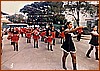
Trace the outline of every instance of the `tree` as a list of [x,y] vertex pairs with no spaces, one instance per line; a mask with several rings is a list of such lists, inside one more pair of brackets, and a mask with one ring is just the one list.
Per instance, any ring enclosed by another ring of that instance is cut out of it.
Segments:
[[[80,20],[79,15],[80,17],[79,12],[80,14],[80,11],[83,16],[87,16],[87,14],[90,14],[91,17],[93,17],[97,10],[97,7],[95,5],[91,4],[89,3],[91,2],[83,1],[67,1],[65,5],[63,6],[65,7],[67,11],[66,14],[68,15],[72,15],[76,21],[78,26],[79,26],[79,18]],[[75,16],[75,11],[77,14],[77,19]]]
[[63,6],[64,3],[62,2],[50,2],[50,6],[49,10],[53,12],[54,12],[54,22],[55,20],[57,25],[58,21],[60,21],[60,24],[64,24],[63,20],[64,21],[65,20],[65,16],[66,15],[62,14],[65,10],[65,8]]
[[[29,21],[33,22],[33,18],[35,20],[39,20],[39,19],[42,14],[42,19],[44,19],[44,21],[50,21],[54,20],[52,21],[57,20],[55,21],[61,20],[61,21],[65,19],[65,16],[62,15],[63,11],[64,13],[65,8],[63,6],[63,2],[51,2],[47,1],[49,2],[35,2],[29,5],[25,5],[21,10],[20,8],[20,12],[25,13],[23,14],[27,13],[28,17],[29,17],[28,20]],[[36,15],[37,15],[37,16],[36,17]],[[39,16],[39,17],[38,18],[38,16]],[[46,17],[45,18],[45,16],[46,16]]]
[[21,14],[13,14],[15,15],[7,16],[8,20],[12,21],[10,22],[18,23],[22,21],[23,21],[24,16]]

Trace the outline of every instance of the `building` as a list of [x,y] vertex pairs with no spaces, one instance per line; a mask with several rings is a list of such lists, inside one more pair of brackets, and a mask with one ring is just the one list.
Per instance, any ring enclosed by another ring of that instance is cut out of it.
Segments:
[[[89,16],[91,15],[87,13],[85,14],[87,15],[83,16],[82,11],[79,11],[79,26],[83,26],[88,27],[91,31],[91,27],[95,26],[94,25],[98,26],[99,16],[98,17],[99,11],[98,10],[100,9],[97,9],[97,10],[93,17]],[[67,12],[70,11],[66,9],[65,16],[65,17],[67,20],[68,21],[72,21],[73,22],[73,26],[77,26],[77,22],[76,21],[77,17],[77,13],[76,8],[74,13],[70,12],[71,13]],[[87,1],[91,4],[94,5],[98,8],[99,8],[99,1]],[[64,4],[67,4],[67,2],[64,2]],[[76,20],[75,18],[76,16]]]

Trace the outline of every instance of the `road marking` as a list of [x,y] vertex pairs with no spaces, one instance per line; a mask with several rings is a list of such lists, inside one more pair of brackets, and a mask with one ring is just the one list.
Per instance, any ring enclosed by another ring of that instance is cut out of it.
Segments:
[[13,68],[14,64],[12,63],[10,68]]

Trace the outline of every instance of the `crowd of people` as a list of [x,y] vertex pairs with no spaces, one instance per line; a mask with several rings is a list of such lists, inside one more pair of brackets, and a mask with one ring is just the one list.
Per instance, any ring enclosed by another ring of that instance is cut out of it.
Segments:
[[[48,50],[54,51],[53,50],[53,46],[54,46],[57,44],[55,43],[56,39],[55,41],[56,36],[56,32],[54,26],[48,26],[48,28],[43,27],[41,28],[36,27],[32,28],[28,27],[26,28],[24,27],[19,29],[18,27],[10,28],[8,32],[8,36],[7,39],[10,40],[11,40],[11,45],[13,45],[14,49],[14,51],[18,51],[18,48],[19,44],[18,44],[20,37],[25,37],[27,41],[25,42],[27,43],[31,43],[31,39],[35,40],[34,41],[34,48],[39,48],[39,39],[41,39],[41,42],[49,43],[47,44]],[[71,22],[67,22],[65,26],[66,26],[66,28],[62,27],[59,35],[57,36],[60,36],[61,40],[61,45],[62,43],[61,49],[63,50],[63,54],[62,61],[63,65],[62,63],[64,69],[67,70],[67,67],[65,66],[66,62],[66,58],[70,52],[70,54],[71,54],[73,66],[73,70],[77,70],[76,61],[76,52],[75,45],[73,41],[72,35],[74,34],[72,33],[78,31],[79,32],[77,40],[80,41],[80,36],[82,31],[81,30],[85,27],[81,27],[83,26],[79,27],[73,29],[72,27],[72,23]],[[96,56],[96,60],[99,60],[98,55],[98,48],[99,42],[98,44],[98,39],[99,33],[98,35],[96,27],[93,27],[93,31],[91,33],[92,38],[91,39],[89,44],[91,44],[91,47],[88,51],[86,55],[89,59],[91,57],[89,56],[90,52],[93,50],[94,46],[96,49],[95,56]]]
[[55,45],[55,42],[56,34],[54,26],[50,27],[52,26],[48,26],[48,28],[42,27],[43,28],[33,27],[35,28],[28,27],[24,27],[20,28],[18,27],[10,28],[8,32],[8,36],[7,39],[10,40],[11,40],[11,45],[15,46],[14,47],[14,51],[18,51],[18,42],[20,38],[21,37],[25,37],[27,42],[25,43],[31,43],[31,39],[35,40],[34,41],[34,48],[39,48],[39,42],[38,44],[40,38],[42,43],[43,42],[48,43],[47,47],[48,45],[48,50],[54,51],[53,50],[53,45]]

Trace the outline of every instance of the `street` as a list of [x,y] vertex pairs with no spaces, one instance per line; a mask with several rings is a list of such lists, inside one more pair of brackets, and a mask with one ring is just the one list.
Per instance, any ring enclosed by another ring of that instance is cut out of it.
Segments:
[[[10,45],[10,40],[7,40],[7,36],[5,34],[3,37],[3,51],[1,57],[1,69],[4,70],[63,70],[62,65],[62,59],[61,61],[63,53],[63,52],[60,47],[61,46],[60,41],[60,39],[56,38],[56,44],[57,45],[53,46],[53,51],[47,50],[47,43],[41,42],[39,39],[39,48],[33,48],[33,40],[32,43],[26,43],[26,38],[22,37],[20,38],[19,43],[19,51],[17,52],[18,51],[13,51],[13,47],[14,46]],[[76,47],[77,65],[77,69],[80,70],[99,70],[99,61],[95,60],[95,55],[94,57],[95,49],[93,50],[91,54],[91,58],[87,58],[85,55],[87,51],[88,50],[90,45],[89,44],[88,45],[89,41],[88,39],[82,39],[80,40],[82,41],[78,42],[75,37],[74,40]],[[66,65],[68,69],[68,70],[72,70],[73,69],[72,67],[71,58],[70,54],[69,54],[66,60]]]

